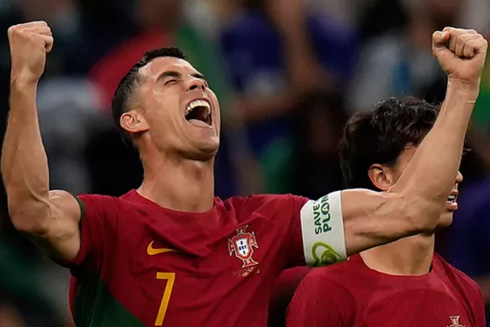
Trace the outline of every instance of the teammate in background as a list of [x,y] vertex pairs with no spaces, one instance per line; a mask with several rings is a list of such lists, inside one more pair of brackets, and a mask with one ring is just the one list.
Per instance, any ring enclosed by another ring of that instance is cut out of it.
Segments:
[[448,94],[438,119],[398,181],[388,192],[353,190],[331,193],[316,202],[292,195],[237,197],[224,201],[214,196],[214,158],[219,146],[220,117],[218,101],[205,80],[177,49],[160,49],[147,53],[122,80],[113,98],[113,114],[118,127],[140,153],[145,172],[143,184],[120,198],[96,195],[73,196],[66,191],[49,191],[48,165],[39,130],[36,109],[36,89],[45,65],[46,55],[54,44],[49,27],[42,21],[10,27],[9,34],[12,64],[10,111],[2,158],[2,171],[8,195],[10,215],[15,226],[47,251],[52,258],[70,268],[74,277],[71,295],[76,326],[201,326],[265,326],[270,290],[280,271],[286,267],[303,264],[320,265],[339,261],[354,253],[410,235],[433,230],[449,194],[459,165],[465,133],[479,89],[479,82],[487,45],[484,39],[473,31],[451,29],[434,33],[434,52],[449,77]]
[[[485,327],[484,302],[478,285],[460,271],[450,265],[434,252],[434,232],[429,232],[402,239],[392,243],[367,250],[352,256],[347,261],[337,265],[312,270],[301,282],[288,309],[287,326],[335,327],[344,326],[448,326]],[[395,184],[411,161],[418,146],[436,121],[438,111],[434,106],[414,98],[391,98],[378,104],[374,110],[355,114],[345,126],[344,135],[340,142],[340,154],[346,187],[358,187],[387,191]],[[454,212],[457,208],[458,184],[463,180],[462,175],[458,171],[453,189],[439,220],[438,227],[446,227],[451,224]]]

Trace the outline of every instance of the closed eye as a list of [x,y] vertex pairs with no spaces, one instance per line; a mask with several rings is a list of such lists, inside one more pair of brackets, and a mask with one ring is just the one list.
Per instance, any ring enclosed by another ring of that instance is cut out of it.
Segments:
[[170,79],[166,81],[165,82],[164,84],[165,86],[176,83],[178,81],[175,79]]

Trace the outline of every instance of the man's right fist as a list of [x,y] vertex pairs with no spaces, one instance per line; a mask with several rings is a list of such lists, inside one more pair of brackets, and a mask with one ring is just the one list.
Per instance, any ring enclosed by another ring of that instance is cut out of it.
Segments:
[[433,35],[433,52],[449,79],[461,82],[467,85],[472,86],[477,90],[479,88],[480,80],[484,65],[488,46],[488,42],[482,36],[473,30],[446,27],[442,32],[435,32]]
[[40,78],[44,71],[46,60],[46,54],[50,52],[53,46],[54,41],[51,30],[45,21],[37,21],[11,26],[8,30],[8,34],[10,49],[12,67],[11,68],[11,77],[12,81],[33,82],[37,82]]

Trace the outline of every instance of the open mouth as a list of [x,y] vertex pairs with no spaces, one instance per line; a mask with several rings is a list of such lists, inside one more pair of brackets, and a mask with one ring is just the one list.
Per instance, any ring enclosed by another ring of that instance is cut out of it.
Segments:
[[210,103],[206,100],[202,100],[194,100],[189,103],[186,108],[185,115],[185,119],[190,123],[194,125],[201,126],[205,123],[208,127],[212,125],[211,109]]
[[453,191],[448,197],[446,201],[446,208],[450,211],[455,211],[458,209],[458,205],[457,201],[458,197],[458,193],[457,191]]
[[449,195],[448,199],[447,197],[447,202],[454,202],[452,203],[456,202],[457,199],[457,195]]

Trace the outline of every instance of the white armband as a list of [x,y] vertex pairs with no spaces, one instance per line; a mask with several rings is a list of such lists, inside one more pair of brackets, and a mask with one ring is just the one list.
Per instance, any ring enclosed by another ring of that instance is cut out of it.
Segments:
[[316,201],[309,201],[301,208],[300,215],[304,255],[307,265],[315,267],[327,265],[346,260],[347,256],[346,251],[344,230],[341,203],[341,193],[338,191],[329,194]]

